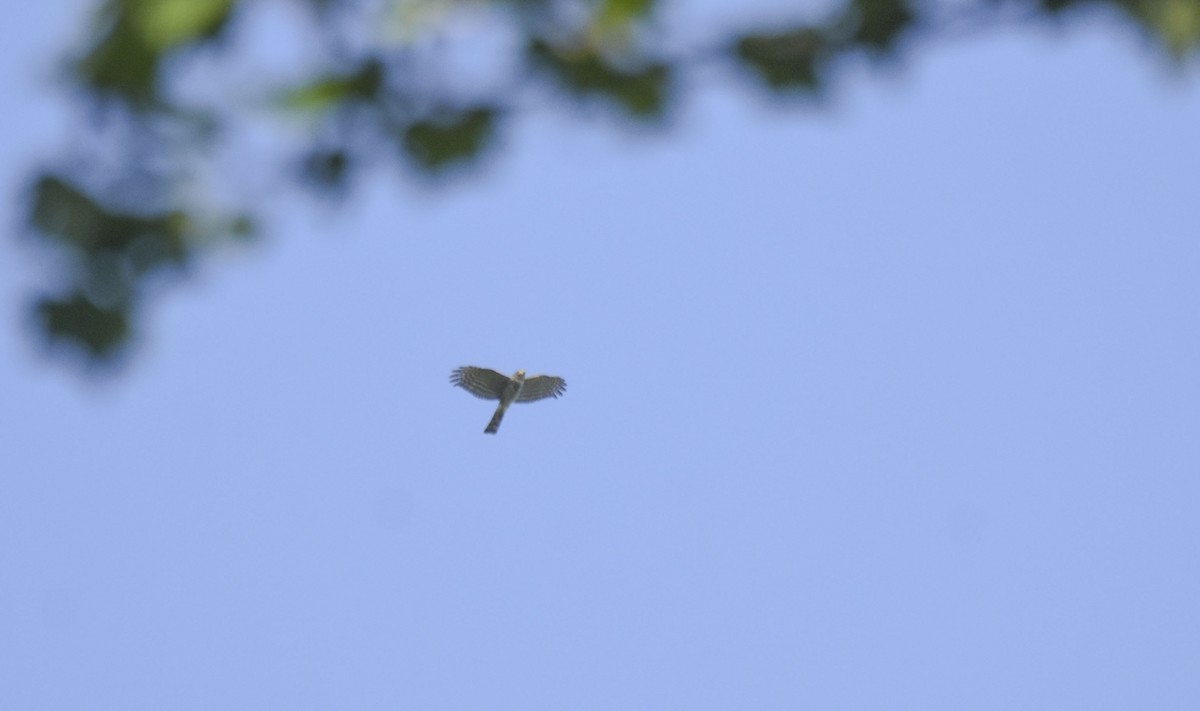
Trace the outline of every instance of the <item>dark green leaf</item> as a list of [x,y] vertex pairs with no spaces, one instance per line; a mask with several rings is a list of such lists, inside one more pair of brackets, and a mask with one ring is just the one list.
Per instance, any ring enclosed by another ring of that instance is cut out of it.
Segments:
[[636,69],[617,68],[611,65],[593,48],[561,50],[535,39],[529,46],[529,53],[535,64],[549,71],[571,93],[577,96],[600,95],[612,100],[633,116],[641,118],[654,118],[661,115],[665,107],[670,77],[670,66],[654,62]]
[[102,308],[93,303],[77,291],[64,299],[43,298],[37,304],[36,311],[48,336],[53,339],[70,342],[82,348],[93,359],[102,359],[111,356],[128,339],[130,332],[128,312],[123,308]]
[[423,169],[434,171],[454,163],[475,158],[493,134],[496,112],[493,108],[482,107],[444,117],[412,123],[405,132],[403,141],[406,152]]
[[1200,48],[1200,0],[1118,0],[1118,4],[1129,14],[1177,60]]
[[755,34],[743,36],[736,44],[735,51],[739,58],[757,72],[770,87],[776,90],[791,89],[815,90],[819,86],[821,69],[827,52],[826,40],[819,30],[808,27],[800,27],[787,32],[775,34]]
[[890,49],[906,28],[912,24],[915,17],[906,0],[853,0],[849,9],[857,25],[852,39],[856,43],[881,52]]
[[159,105],[158,87],[161,61],[164,55],[183,45],[216,37],[227,25],[236,0],[111,0],[104,5],[97,23],[102,29],[90,50],[76,62],[75,69],[83,86],[98,93],[118,97],[140,108]]
[[382,85],[384,76],[383,65],[379,60],[372,58],[363,63],[356,71],[348,74],[323,76],[310,83],[283,93],[279,101],[288,108],[297,110],[320,111],[353,101],[371,101],[375,99]]
[[158,69],[160,56],[133,27],[126,16],[122,15],[113,24],[111,28],[90,51],[76,63],[75,68],[82,84],[87,88],[98,93],[120,97],[132,104],[141,106],[158,103],[157,94]]
[[135,271],[143,272],[166,262],[181,263],[187,258],[187,246],[184,239],[189,221],[184,213],[177,211],[146,216],[140,216],[107,210],[75,186],[55,176],[46,175],[34,185],[30,224],[44,235],[78,251],[82,259],[95,252],[118,252],[128,256]]

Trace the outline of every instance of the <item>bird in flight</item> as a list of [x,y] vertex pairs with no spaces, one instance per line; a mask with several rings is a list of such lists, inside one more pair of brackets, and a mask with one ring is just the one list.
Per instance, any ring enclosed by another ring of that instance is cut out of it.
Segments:
[[530,402],[547,398],[557,398],[565,392],[566,384],[564,379],[554,376],[539,375],[526,378],[525,370],[519,370],[510,377],[493,370],[471,366],[464,366],[453,371],[450,378],[451,383],[482,399],[499,400],[499,405],[484,432],[495,434],[509,405],[514,402]]

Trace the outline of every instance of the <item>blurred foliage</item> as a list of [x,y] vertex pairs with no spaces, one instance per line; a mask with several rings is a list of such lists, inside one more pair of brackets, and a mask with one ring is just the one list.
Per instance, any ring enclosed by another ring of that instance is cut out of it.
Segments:
[[370,102],[377,96],[382,85],[383,75],[383,66],[376,58],[370,57],[356,70],[348,74],[339,75],[335,74],[319,77],[311,83],[285,91],[282,96],[281,102],[285,108],[297,110],[318,111],[328,110],[350,102]]
[[435,171],[455,162],[467,160],[477,155],[491,136],[496,114],[495,110],[481,107],[434,119],[416,121],[407,128],[404,138],[404,145],[410,157],[422,168],[429,171]]
[[780,91],[790,89],[813,91],[817,90],[825,59],[828,55],[826,39],[818,28],[801,27],[780,33],[748,34],[738,39],[735,51],[740,60],[756,71],[771,88]]
[[560,48],[536,39],[529,44],[528,54],[535,64],[552,76],[564,91],[578,98],[590,96],[605,97],[624,110],[632,117],[642,119],[660,118],[666,104],[670,66],[656,62],[634,68],[617,67],[604,57],[600,48],[577,44],[569,45]]
[[[155,274],[183,270],[193,255],[194,250],[206,235],[196,217],[180,209],[155,212],[127,212],[105,206],[64,177],[46,173],[32,186],[30,226],[64,256],[70,282],[65,295],[39,297],[35,307],[37,319],[47,336],[53,339],[66,339],[80,346],[91,359],[104,359],[115,355],[131,336],[130,322],[147,278]],[[222,234],[244,236],[252,231],[249,216],[231,217],[217,229]]]
[[109,0],[101,5],[95,19],[91,48],[78,62],[77,70],[80,83],[85,89],[101,94],[109,94],[134,104],[143,105],[157,100],[162,64],[172,53],[190,44],[216,38],[228,24],[238,0]]
[[[1133,25],[1170,60],[1181,65],[1200,48],[1200,0],[963,0],[941,3],[907,0],[842,0],[822,19],[730,28],[716,45],[679,48],[668,36],[656,0],[384,0],[372,6],[354,0],[291,0],[321,40],[312,44],[310,77],[265,89],[277,114],[304,117],[308,145],[296,147],[299,183],[336,197],[346,192],[355,173],[381,156],[400,156],[418,174],[435,175],[476,162],[496,140],[504,118],[515,114],[527,96],[539,93],[559,102],[599,108],[635,123],[662,123],[680,97],[681,76],[712,59],[743,70],[738,75],[772,93],[821,97],[835,83],[841,58],[860,54],[888,61],[901,61],[910,45],[969,30],[986,31],[999,24],[1065,18],[1093,9]],[[50,342],[72,345],[94,363],[113,358],[129,345],[139,310],[156,275],[176,275],[212,246],[255,233],[249,207],[224,209],[194,187],[211,172],[224,135],[262,114],[234,99],[184,100],[186,84],[215,66],[243,63],[245,76],[258,76],[245,44],[272,40],[233,32],[242,17],[263,7],[248,0],[100,0],[81,50],[72,58],[70,80],[95,136],[80,136],[60,167],[43,169],[29,180],[28,230],[60,269],[58,280],[34,300],[34,319]],[[477,70],[458,77],[448,68],[464,49],[447,28],[466,15],[516,36],[515,56],[485,58],[486,66],[504,69],[482,84]],[[239,175],[219,174],[222,185],[237,184]],[[243,156],[247,166],[259,164],[255,156]]]

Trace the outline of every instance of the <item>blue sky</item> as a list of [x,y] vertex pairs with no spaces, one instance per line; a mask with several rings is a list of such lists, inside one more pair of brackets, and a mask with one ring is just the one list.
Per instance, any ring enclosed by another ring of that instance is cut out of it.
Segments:
[[[782,107],[717,71],[691,95],[670,131],[627,131],[609,116],[538,106],[506,125],[505,142],[477,174],[441,190],[380,172],[340,212],[288,192],[266,206],[272,231],[260,245],[220,252],[151,305],[130,368],[101,382],[46,359],[23,325],[23,306],[44,267],[13,238],[0,242],[0,707],[16,709],[1023,709],[1196,709],[1200,703],[1200,229],[1196,209],[1200,78],[1171,70],[1126,27],[1098,18],[1054,28],[1003,29],[918,48],[900,67],[849,66],[830,105]],[[76,118],[45,80],[81,17],[80,1],[32,4],[5,31],[3,81],[11,90],[1,184],[12,197],[37,158],[55,154]],[[565,398],[511,409],[497,437],[482,435],[491,407],[448,385],[449,371],[462,364],[563,375],[570,385]],[[20,223],[12,198],[0,204],[6,226]]]

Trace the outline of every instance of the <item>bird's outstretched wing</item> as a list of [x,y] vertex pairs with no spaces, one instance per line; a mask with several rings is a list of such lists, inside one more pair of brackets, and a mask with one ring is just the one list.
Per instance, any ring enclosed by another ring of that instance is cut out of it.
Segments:
[[566,384],[564,379],[554,376],[539,375],[527,378],[516,399],[517,402],[529,402],[547,398],[557,398],[565,392]]
[[453,371],[450,378],[451,383],[482,399],[495,400],[499,399],[509,381],[509,377],[490,369],[471,366],[464,366]]

